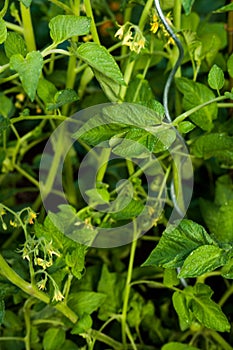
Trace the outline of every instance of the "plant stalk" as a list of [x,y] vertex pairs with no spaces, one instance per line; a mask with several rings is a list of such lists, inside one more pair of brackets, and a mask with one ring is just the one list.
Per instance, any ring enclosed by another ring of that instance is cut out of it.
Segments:
[[[0,255],[0,274],[27,294],[47,304],[50,304],[50,300],[49,296],[48,296],[34,287],[29,283],[25,281],[11,268],[1,254]],[[72,323],[76,323],[78,319],[78,316],[65,304],[61,302],[53,306],[69,319]]]
[[36,46],[34,34],[34,30],[32,24],[30,8],[26,8],[20,0],[20,7],[23,25],[23,32],[27,47],[28,51],[36,51]]

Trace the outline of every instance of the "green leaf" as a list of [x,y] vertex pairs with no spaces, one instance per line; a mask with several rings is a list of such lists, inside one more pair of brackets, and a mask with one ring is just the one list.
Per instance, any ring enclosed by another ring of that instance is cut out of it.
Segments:
[[191,10],[195,0],[183,0],[181,1],[186,14],[186,15],[190,14]]
[[182,266],[184,261],[189,254],[194,250],[203,245],[214,244],[214,242],[202,226],[190,220],[184,219],[177,227],[173,225],[169,226],[164,232],[157,246],[151,253],[147,260],[143,264],[142,266],[161,266],[167,268],[176,268]]
[[98,230],[93,227],[89,227],[86,223],[79,218],[75,210],[72,206],[68,205],[58,205],[59,212],[55,213],[49,212],[48,217],[49,215],[48,222],[52,223],[50,231],[54,227],[56,228],[57,238],[56,236],[57,244],[60,240],[60,246],[62,241],[70,246],[74,246],[78,244],[84,247],[84,245],[89,245],[93,240],[96,236]]
[[204,245],[199,247],[195,250],[191,252],[189,256],[186,258],[179,274],[178,275],[179,278],[195,277],[199,276],[207,272],[212,271],[219,267],[224,265],[227,260],[225,251],[217,246],[211,245]]
[[188,302],[185,294],[184,294],[177,291],[175,292],[174,292],[172,297],[173,305],[178,315],[180,328],[183,332],[184,331],[189,328],[192,322],[192,315],[187,305]]
[[69,295],[68,302],[68,306],[78,314],[78,316],[81,316],[85,314],[90,314],[97,310],[105,301],[107,296],[103,293],[99,293],[91,291],[92,292],[86,291],[79,291],[81,292],[71,293]]
[[198,348],[187,344],[183,344],[178,342],[170,342],[168,343],[161,348],[161,350],[202,350]]
[[213,157],[218,159],[221,162],[227,165],[233,164],[233,138],[225,134],[215,133],[205,135],[201,136],[193,143],[192,148],[193,153],[196,157],[201,158],[208,159]]
[[0,93],[0,116],[1,114],[4,118],[8,118],[10,115],[13,109],[13,104],[11,99],[6,96],[2,93]]
[[233,200],[224,203],[223,205],[219,206],[209,201],[202,199],[200,201],[200,206],[202,215],[210,231],[219,242],[229,243],[233,243],[233,218],[232,214],[233,210]]
[[68,340],[65,341],[62,346],[62,350],[80,350],[80,347],[79,347],[72,341],[68,339]]
[[[216,56],[219,50],[225,48],[227,44],[227,33],[225,28],[225,24],[222,22],[214,22],[204,21],[201,23],[203,24],[198,27],[197,35],[201,40],[203,44],[203,49],[205,52],[207,56],[206,55],[207,62],[211,65],[213,64],[213,60]],[[211,58],[211,60],[208,59]]]
[[[183,100],[183,106],[186,111],[197,106],[206,102],[214,99],[215,97],[214,93],[206,86],[203,84],[195,82],[186,78],[177,78],[176,83],[178,90],[184,95]],[[197,125],[204,130],[209,131],[214,127],[212,121],[217,118],[217,111],[218,111],[216,102],[209,105],[193,113],[189,118]]]
[[19,74],[20,79],[22,83],[23,88],[30,98],[32,102],[35,98],[37,87],[42,70],[43,66],[43,58],[40,52],[38,51],[33,51],[29,53],[28,53],[25,59],[24,58],[21,54],[16,54],[10,57],[10,63],[11,69],[12,69],[16,70]]
[[89,203],[92,204],[90,203],[100,204],[104,204],[108,203],[110,199],[110,195],[107,189],[101,188],[103,189],[94,188],[86,191],[85,192],[86,194],[89,198]]
[[180,122],[178,126],[178,130],[180,133],[184,133],[185,134],[189,132],[195,128],[195,125],[192,123],[188,121],[182,121],[184,122]]
[[16,54],[20,54],[24,57],[25,57],[27,53],[27,49],[26,44],[23,38],[19,33],[13,32],[8,32],[6,40],[4,44],[4,48],[6,53],[6,56],[9,58],[14,55]]
[[73,89],[66,89],[57,92],[54,97],[54,103],[48,103],[46,107],[48,111],[49,110],[53,110],[57,109],[66,104],[74,102],[78,100],[78,97],[76,93]]
[[151,130],[154,131],[153,127],[161,124],[163,118],[157,113],[153,110],[145,107],[139,104],[123,103],[125,104],[117,104],[111,105],[103,109],[103,113],[95,115],[87,121],[83,127],[78,131],[74,135],[75,138],[79,138],[80,133],[82,135],[81,138],[87,143],[94,146],[105,140],[109,140],[111,137],[119,135],[122,137],[122,135],[132,129],[132,127],[142,129],[142,125],[149,127],[151,126]]
[[102,304],[98,313],[98,318],[103,321],[107,320],[111,316],[119,312],[122,306],[123,294],[125,283],[125,278],[121,275],[116,274],[118,273],[110,273],[106,265],[103,266],[100,279],[98,285],[97,291],[106,295],[105,302]]
[[[165,126],[163,128],[156,130],[153,128],[148,127],[146,130],[142,129],[131,128],[123,135],[125,139],[120,139],[120,143],[113,148],[113,152],[118,155],[122,157],[128,157],[143,158],[147,156],[152,152],[157,153],[162,152],[168,149],[172,144],[175,140],[176,136],[175,130],[171,129],[170,126],[163,125]],[[113,137],[109,144],[111,145],[117,141],[117,137]]]
[[54,97],[57,92],[57,90],[54,84],[44,78],[40,78],[39,81],[37,89],[37,93],[39,97],[45,104],[54,103]]
[[219,67],[215,64],[216,65],[213,65],[208,75],[208,83],[211,88],[216,90],[220,90],[224,85],[225,81],[224,74],[221,68]]
[[110,78],[101,72],[92,68],[93,73],[98,81],[104,93],[108,99],[108,100],[112,102],[116,102],[119,101],[120,84]]
[[125,102],[130,102],[139,103],[143,101],[144,102],[148,101],[148,102],[154,99],[154,95],[149,83],[143,76],[138,74],[129,84],[125,98]]
[[228,72],[231,78],[233,78],[233,55],[232,53],[227,61],[227,66]]
[[32,2],[32,0],[18,0],[27,8],[29,8]]
[[[54,247],[60,251],[66,256],[66,254],[76,250],[77,259],[79,259],[79,263],[77,264],[76,269],[80,268],[80,271],[82,271],[84,267],[84,258],[87,248],[82,244],[75,242],[64,234],[62,230],[67,227],[69,233],[69,225],[71,225],[71,231],[73,226],[73,224],[78,221],[78,217],[76,216],[76,212],[71,206],[67,205],[59,206],[60,211],[58,213],[54,214],[49,213],[49,214],[44,221],[43,225],[36,222],[34,226],[35,232],[37,238],[44,237],[49,243],[52,237]],[[69,267],[73,267],[76,262],[69,262],[69,253],[66,261],[69,263]],[[61,229],[60,231],[59,226]],[[53,220],[50,219],[53,218]]]
[[220,206],[222,205],[226,205],[233,200],[233,183],[230,175],[224,175],[217,178],[215,189],[215,197],[214,202],[215,204]]
[[71,334],[75,334],[86,333],[92,326],[92,320],[91,316],[87,313],[84,313],[79,319],[78,321],[73,328],[71,332]]
[[140,104],[132,103],[126,103],[122,104],[114,104],[107,107],[103,109],[103,115],[104,121],[109,122],[116,122],[120,124],[126,124],[132,126],[136,126],[140,128],[144,127],[148,128],[150,126],[153,131],[152,127],[157,126],[155,125],[160,125],[164,117],[165,116],[155,111],[151,108],[148,108]]
[[5,305],[4,300],[0,300],[0,324],[1,326],[4,320],[5,314]]
[[222,311],[219,305],[217,304],[213,301],[207,296],[203,295],[195,295],[195,296],[191,301],[191,308],[195,317],[196,317],[198,321],[206,327],[220,332],[229,332],[231,327],[225,315]]
[[224,278],[229,279],[233,279],[233,258],[231,258],[225,265],[221,270],[221,274]]
[[[144,208],[144,204],[142,202],[135,200],[132,199],[129,203],[124,209],[120,210],[119,209],[116,213],[112,213],[111,216],[114,220],[125,220],[130,219],[134,217],[136,217],[142,212]],[[124,207],[124,204],[122,203],[123,204],[122,206]],[[120,207],[121,209],[121,206]]]
[[57,350],[58,348],[62,348],[62,345],[65,341],[65,330],[61,328],[49,328],[45,333],[43,339],[43,349],[46,350]]
[[83,245],[79,244],[81,245],[76,244],[75,248],[70,252],[67,252],[65,256],[65,260],[66,264],[71,270],[72,274],[78,279],[80,279],[82,277],[85,265],[85,257],[86,249]]
[[50,35],[54,43],[58,44],[74,36],[80,36],[88,34],[90,29],[91,19],[87,17],[83,16],[65,15],[59,15],[57,16],[52,18],[49,23],[50,33]]
[[188,15],[184,14],[181,15],[181,21],[182,33],[184,34],[185,31],[185,41],[186,39],[186,35],[191,35],[190,39],[190,45],[187,43],[189,47],[192,47],[192,42],[195,42],[195,47],[199,46],[200,42],[196,33],[197,30],[200,22],[200,17],[196,12],[192,12]]
[[10,126],[11,124],[9,119],[4,117],[0,115],[0,136],[1,136],[3,132],[10,128]]
[[161,118],[163,117],[151,109],[138,104],[130,104],[126,103],[122,105],[118,104],[112,105],[103,109],[103,114],[91,117],[79,131],[75,133],[74,137],[78,138],[81,133],[81,139],[86,143],[94,146],[104,141],[108,141],[115,153],[122,156],[144,158],[145,154],[152,152],[160,152],[168,149],[176,138],[176,133],[169,123],[157,126],[156,125],[161,124]]
[[77,56],[91,67],[97,80],[98,80],[100,84],[107,96],[111,101],[116,101],[119,93],[120,85],[125,85],[124,79],[122,74],[116,62],[113,57],[104,46],[99,45],[93,42],[87,42],[79,46],[77,50]]
[[177,277],[177,273],[176,269],[170,269],[168,268],[164,270],[163,280],[163,284],[168,287],[171,287],[179,284],[180,282],[178,278]]
[[4,43],[7,37],[7,29],[5,21],[1,18],[0,19],[0,44]]
[[233,3],[231,3],[225,6],[221,7],[218,9],[212,12],[215,13],[219,13],[231,11],[233,10]]
[[88,64],[94,70],[99,72],[116,82],[120,85],[125,85],[124,79],[122,74],[116,62],[113,57],[104,46],[99,45],[93,42],[89,42],[82,44],[78,47],[77,52],[78,57]]

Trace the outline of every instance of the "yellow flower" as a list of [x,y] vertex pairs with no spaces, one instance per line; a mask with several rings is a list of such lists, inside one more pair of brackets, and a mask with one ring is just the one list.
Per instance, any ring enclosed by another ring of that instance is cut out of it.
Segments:
[[120,27],[115,34],[115,37],[117,37],[121,40],[123,38],[124,34],[124,26],[125,25],[121,26]]
[[16,221],[14,221],[10,220],[10,225],[14,227],[17,227],[18,226]]
[[41,290],[45,290],[46,288],[46,279],[44,279],[40,281],[37,283],[37,285],[40,291]]
[[31,211],[30,212],[28,219],[28,223],[30,224],[34,224],[34,221],[33,221],[37,216],[37,214],[35,212]]
[[0,216],[2,216],[6,214],[6,212],[4,208],[2,207],[0,207]]
[[150,31],[155,34],[158,30],[159,28],[159,20],[156,14],[153,14],[152,22],[150,24],[151,26]]
[[132,49],[130,50],[137,52],[135,53],[139,53],[141,50],[141,49],[145,47],[145,40],[146,39],[142,38],[140,40],[133,42],[130,48]]
[[51,260],[49,261],[43,260],[45,259],[37,258],[36,260],[36,264],[40,266],[45,270],[46,268],[51,266],[52,265],[52,261]]
[[54,295],[52,301],[61,301],[65,298],[64,297],[60,291],[60,290],[56,288],[54,292]]
[[123,39],[122,45],[131,46],[132,41],[133,39],[132,32],[129,30],[126,34]]

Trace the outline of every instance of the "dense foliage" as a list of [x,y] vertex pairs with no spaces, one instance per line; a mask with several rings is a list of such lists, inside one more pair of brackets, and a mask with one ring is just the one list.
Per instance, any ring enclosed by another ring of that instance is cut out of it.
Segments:
[[[233,238],[233,124],[232,120],[233,96],[233,4],[223,0],[160,0],[167,22],[182,44],[184,55],[166,97],[166,83],[179,55],[177,44],[167,31],[157,11],[153,0],[6,0],[0,2],[0,237],[0,350],[56,350],[141,349],[184,350],[232,350]],[[84,187],[85,180],[93,186]]]

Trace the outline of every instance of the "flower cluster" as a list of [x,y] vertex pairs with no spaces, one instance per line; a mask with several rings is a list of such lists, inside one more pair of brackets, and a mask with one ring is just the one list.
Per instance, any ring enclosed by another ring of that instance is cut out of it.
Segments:
[[[166,45],[175,45],[174,40],[167,31],[165,27],[161,22],[159,18],[155,12],[152,17],[152,20],[150,24],[150,31],[155,34],[161,29],[162,34],[163,36],[166,40]],[[172,24],[171,13],[168,13],[166,17],[166,20],[170,27]]]
[[[54,261],[54,257],[60,257],[60,253],[54,246],[52,240],[50,242],[43,237],[38,238],[29,236],[24,244],[22,249],[18,252],[21,252],[23,259],[26,259],[33,264],[36,270],[34,275],[42,274],[44,277],[37,282],[37,286],[39,290],[45,290],[47,284],[48,278],[52,283],[54,289],[53,296],[53,301],[60,301],[64,298],[62,294],[59,289],[57,284],[47,271],[47,269],[53,265]],[[27,218],[29,220],[33,220],[34,218],[32,215]]]
[[145,46],[145,44],[146,40],[138,26],[127,22],[127,23],[119,27],[119,28],[115,34],[115,37],[120,38],[118,39],[122,40],[122,45],[124,45],[129,46],[130,50],[136,52],[138,55]]

